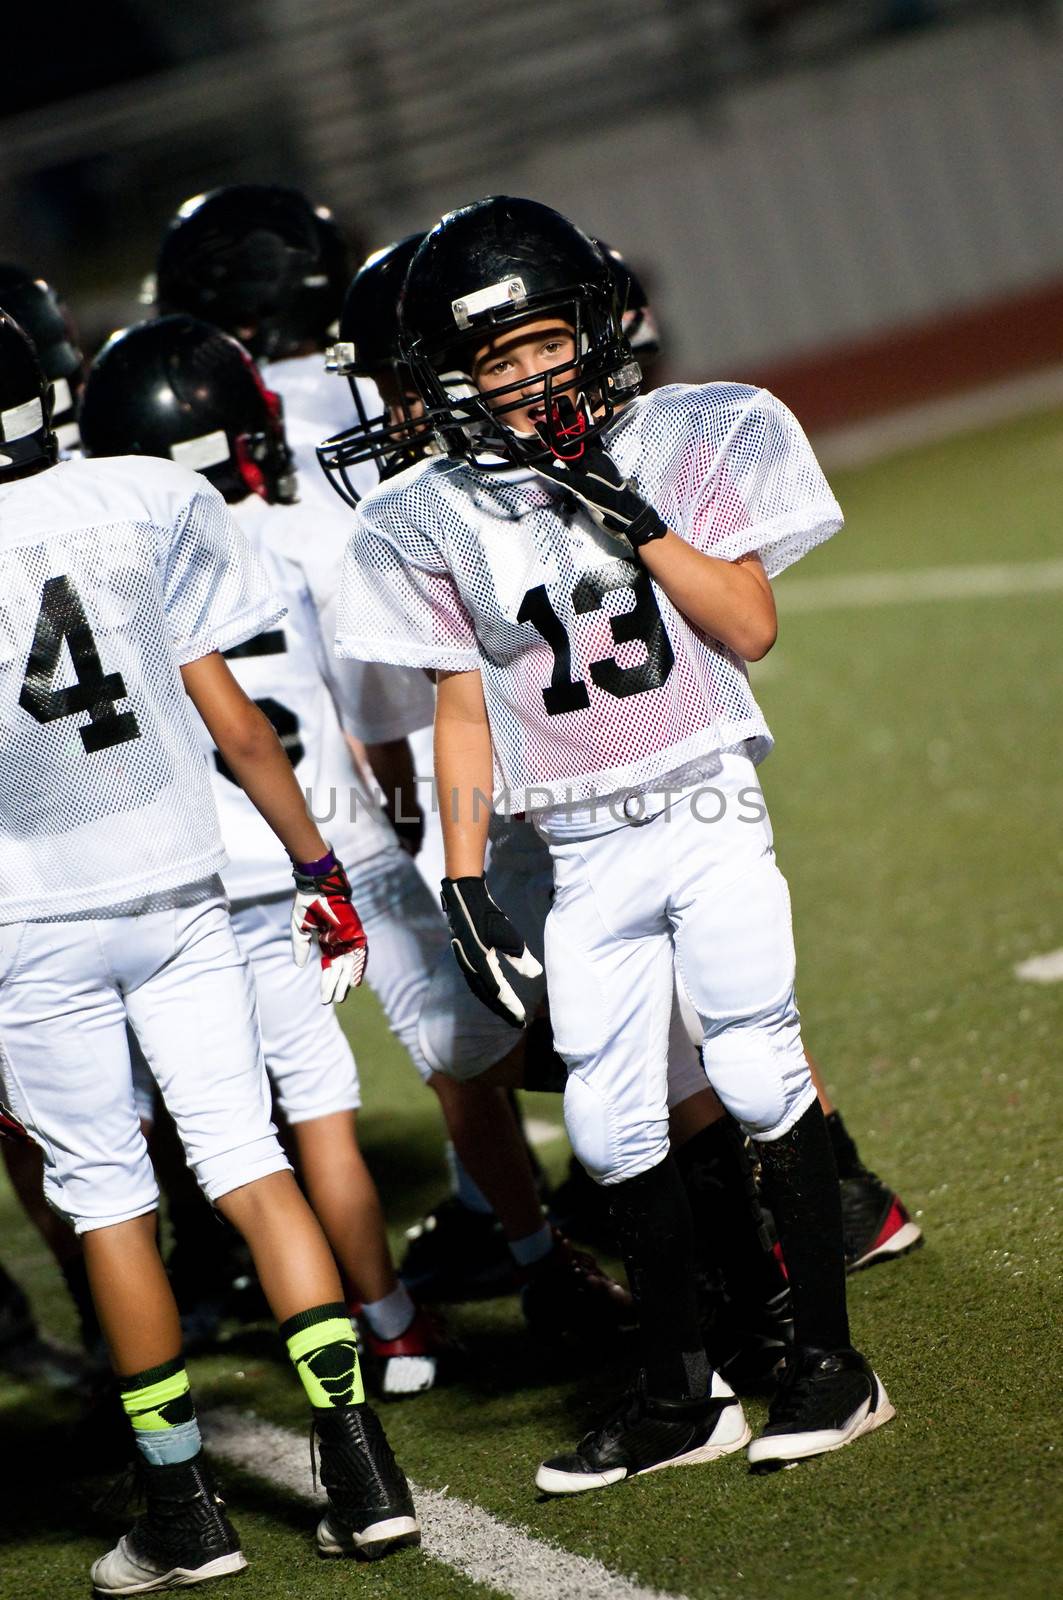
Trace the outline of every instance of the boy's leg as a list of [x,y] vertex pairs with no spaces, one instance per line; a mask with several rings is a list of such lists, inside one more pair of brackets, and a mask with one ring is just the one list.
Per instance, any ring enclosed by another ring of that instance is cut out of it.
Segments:
[[[438,1337],[395,1275],[379,1194],[357,1143],[355,1114],[361,1098],[354,1056],[332,1008],[321,1006],[315,973],[295,967],[290,954],[289,908],[286,898],[233,908],[232,927],[255,975],[264,1058],[277,1100],[293,1134],[304,1187],[343,1274],[349,1307],[361,1320],[382,1391],[389,1394],[415,1393],[431,1387],[436,1375]],[[407,858],[402,857],[420,893],[424,887]],[[379,915],[369,925],[369,937],[381,919]]]
[[635,1393],[572,1453],[543,1462],[536,1483],[548,1493],[574,1493],[668,1464],[709,1460],[740,1447],[749,1437],[743,1415],[729,1388],[712,1374],[703,1345],[694,1283],[692,1226],[689,1205],[669,1144],[667,1048],[672,1001],[672,944],[661,893],[658,839],[648,847],[636,830],[620,829],[613,834],[553,849],[558,894],[546,928],[546,960],[556,1042],[570,1069],[565,1096],[566,1126],[576,1155],[608,1193],[611,1215],[638,1309],[644,1366]]
[[204,1192],[247,1239],[265,1293],[312,1406],[322,1453],[322,1481],[329,1493],[331,1509],[318,1528],[318,1547],[323,1554],[358,1554],[372,1559],[420,1538],[407,1485],[374,1414],[365,1403],[355,1344],[335,1263],[319,1225],[287,1166],[270,1121],[270,1090],[259,1050],[254,990],[246,960],[239,951],[225,907],[221,901],[178,914],[174,935],[174,959],[126,995],[130,1019]]
[[684,868],[672,896],[677,969],[705,1028],[704,1057],[707,1076],[724,1104],[759,1142],[767,1201],[773,1212],[789,1273],[796,1350],[788,1362],[788,1382],[772,1413],[767,1434],[751,1448],[751,1460],[764,1462],[838,1447],[892,1415],[877,1379],[850,1344],[846,1305],[840,1198],[829,1138],[804,1055],[793,989],[795,966],[788,889],[775,864],[768,825],[743,821],[733,793],[752,778],[748,761],[727,757],[715,792],[731,800],[710,826],[691,804],[677,807],[674,830]]
[[5,1094],[44,1152],[46,1189],[51,1202],[82,1234],[89,1280],[146,1476],[147,1514],[92,1571],[99,1592],[129,1592],[130,1585],[165,1587],[172,1578],[188,1584],[238,1570],[245,1565],[235,1532],[224,1516],[201,1456],[198,1430],[181,1356],[178,1314],[155,1244],[155,1211],[158,1195],[134,1101],[123,1005],[112,958],[123,943],[141,978],[173,952],[167,929],[151,919],[130,918],[25,926],[20,935],[0,929],[0,1024],[7,1055],[4,1066]]

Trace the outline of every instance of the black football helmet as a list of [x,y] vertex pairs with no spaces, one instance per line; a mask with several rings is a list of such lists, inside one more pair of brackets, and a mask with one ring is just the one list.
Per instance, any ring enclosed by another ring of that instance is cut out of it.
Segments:
[[20,266],[0,263],[0,309],[12,317],[32,339],[45,375],[53,387],[52,426],[62,448],[75,449],[79,443],[76,415],[77,403],[84,380],[84,360],[73,323],[56,290],[48,283]]
[[628,260],[617,249],[598,238],[596,242],[612,268],[621,308],[622,324],[629,344],[641,366],[646,367],[660,355],[660,333],[656,318],[641,280]]
[[[577,384],[580,437],[592,437],[610,424],[617,407],[637,394],[642,376],[623,330],[615,276],[602,251],[586,234],[554,210],[533,200],[495,195],[446,214],[428,235],[410,264],[400,305],[403,360],[409,365],[443,449],[491,470],[498,468],[497,455],[525,464],[573,453],[572,431],[562,426],[561,414],[552,397],[555,390]],[[471,382],[472,354],[494,331],[554,312],[573,326],[577,359],[543,374],[544,423],[539,436],[519,435],[505,423],[506,413],[527,406],[527,384],[521,381],[492,391],[490,407]]]
[[186,315],[170,315],[123,330],[111,336],[91,366],[81,405],[81,436],[87,456],[139,454],[169,458],[202,473],[232,503],[254,493],[272,503],[290,503],[296,499],[296,480],[285,435],[280,397],[265,388],[250,355],[236,340],[214,327]]
[[52,388],[44,372],[33,342],[17,321],[5,312],[0,312],[0,481],[8,476],[53,465],[58,460],[58,442],[51,426]]
[[[406,396],[415,389],[411,374],[402,361],[399,346],[398,301],[410,262],[426,235],[417,232],[371,253],[352,279],[345,296],[339,322],[339,339],[326,353],[326,369],[347,377],[359,421],[318,446],[318,458],[335,491],[349,504],[356,507],[360,495],[348,475],[348,468],[372,460],[384,479],[420,458],[433,443],[433,433],[410,414]],[[379,409],[370,414],[359,379],[369,379],[382,390]]]
[[341,233],[326,207],[316,211],[299,191],[274,185],[239,184],[222,187],[190,199],[179,208],[165,232],[157,259],[155,289],[159,313],[184,313],[212,323],[242,340],[257,360],[280,359],[297,353],[308,341],[323,349],[337,315],[348,268]]

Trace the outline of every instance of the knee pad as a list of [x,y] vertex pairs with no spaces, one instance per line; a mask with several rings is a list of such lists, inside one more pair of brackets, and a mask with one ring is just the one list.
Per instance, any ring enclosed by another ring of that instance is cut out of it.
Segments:
[[776,1007],[758,1017],[724,1025],[706,1036],[702,1049],[706,1077],[725,1107],[751,1136],[765,1141],[781,1137],[803,1113],[816,1095],[801,1041],[799,1016],[791,993]]
[[574,1072],[569,1075],[564,1094],[564,1109],[566,1128],[574,1153],[595,1182],[611,1186],[637,1176],[660,1163],[670,1151],[668,1120],[624,1119],[618,1106],[610,1100],[607,1090]]

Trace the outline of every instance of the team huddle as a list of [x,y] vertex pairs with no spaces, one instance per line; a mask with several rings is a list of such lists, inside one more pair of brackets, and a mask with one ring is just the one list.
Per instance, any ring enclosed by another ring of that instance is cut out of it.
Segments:
[[[906,1253],[921,1235],[895,1194],[864,1167],[801,1037],[789,896],[757,771],[774,742],[746,672],[776,641],[772,578],[841,528],[842,515],[798,422],[774,395],[739,383],[645,385],[658,334],[640,281],[620,255],[541,203],[501,196],[478,201],[371,255],[348,282],[343,242],[330,216],[290,189],[240,184],[188,201],[169,224],[157,260],[154,316],[111,337],[87,372],[53,290],[17,269],[0,268],[0,1124],[10,1173],[74,1292],[87,1344],[105,1349],[145,1492],[146,1513],[91,1570],[99,1594],[143,1594],[223,1576],[247,1565],[204,1456],[182,1343],[223,1314],[205,1288],[219,1213],[241,1241],[309,1401],[328,1506],[315,1534],[321,1555],[375,1558],[420,1541],[416,1506],[366,1392],[409,1397],[446,1380],[447,1336],[427,1301],[518,1289],[529,1328],[582,1356],[632,1343],[631,1384],[590,1433],[540,1461],[534,1483],[548,1496],[600,1490],[641,1473],[742,1452],[760,1474],[850,1444],[894,1416],[883,1384],[849,1332],[845,1273]],[[393,1262],[382,1201],[358,1145],[359,1072],[333,1008],[363,977],[445,1120],[455,1185]],[[558,1091],[574,1158],[565,1184],[545,1194],[513,1090]],[[202,1199],[168,1171],[157,1125],[173,1125]],[[768,1389],[769,1423],[753,1439],[740,1396]],[[161,1185],[177,1241],[168,1276],[157,1242]],[[430,804],[410,749],[433,728]],[[627,1290],[568,1236],[620,1257]]]

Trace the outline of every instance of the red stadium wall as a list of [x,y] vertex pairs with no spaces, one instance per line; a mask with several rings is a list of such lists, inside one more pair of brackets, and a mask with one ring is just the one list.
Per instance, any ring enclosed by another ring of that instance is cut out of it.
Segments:
[[742,377],[765,385],[787,402],[811,432],[840,426],[1063,363],[1063,281],[1056,281],[1018,295],[916,324],[894,328],[868,338],[809,353],[778,364],[768,364]]

